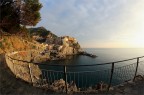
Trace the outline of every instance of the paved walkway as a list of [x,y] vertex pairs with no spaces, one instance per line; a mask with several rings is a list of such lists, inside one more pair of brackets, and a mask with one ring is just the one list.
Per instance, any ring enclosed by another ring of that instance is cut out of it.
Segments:
[[139,80],[138,79],[135,83],[133,82],[129,82],[124,85],[119,86],[114,89],[111,93],[110,95],[144,95],[144,78]]

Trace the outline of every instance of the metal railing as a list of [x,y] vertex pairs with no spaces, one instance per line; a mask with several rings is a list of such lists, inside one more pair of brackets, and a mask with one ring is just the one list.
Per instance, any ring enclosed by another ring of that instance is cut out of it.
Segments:
[[[102,90],[109,91],[111,86],[114,86],[122,83],[126,81],[132,80],[134,81],[137,75],[142,74],[140,75],[144,75],[144,62],[143,60],[144,56],[140,56],[142,57],[138,57],[124,60],[114,62],[99,64],[80,65],[57,64],[33,63],[40,66],[39,67],[41,68],[42,73],[41,80],[38,84],[41,87],[46,87],[48,88],[58,84],[55,83],[62,78],[64,81],[63,89],[62,91],[67,93],[72,89],[70,89],[72,84],[74,89],[74,86],[76,86],[77,92],[86,91],[93,91]],[[75,69],[78,68],[82,68],[87,69],[89,67],[88,71],[86,70],[82,71]],[[60,70],[52,69],[52,70],[47,67],[60,68]],[[99,66],[103,66],[99,68],[101,69],[101,70],[95,70],[96,66],[97,68]],[[26,62],[26,61],[21,60],[13,59],[14,60]],[[103,69],[100,68],[103,68],[104,66],[109,68]],[[30,63],[32,62],[28,62],[26,63]],[[44,67],[45,68],[42,68],[40,67]],[[91,69],[92,67],[92,70],[89,70]]]

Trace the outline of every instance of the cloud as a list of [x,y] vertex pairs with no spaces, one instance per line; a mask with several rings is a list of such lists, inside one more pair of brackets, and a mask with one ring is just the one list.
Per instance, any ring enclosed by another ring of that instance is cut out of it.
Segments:
[[[116,35],[122,35],[122,33],[127,25],[131,23],[136,23],[131,20],[137,16],[131,16],[140,8],[136,8],[143,2],[142,0],[137,1],[137,0],[87,0],[41,0],[43,7],[40,12],[41,12],[42,19],[41,22],[39,22],[37,26],[43,26],[52,31],[56,34],[60,36],[65,35],[69,35],[77,38],[82,45],[83,46],[89,45],[89,47],[97,47],[97,43],[101,43],[105,44],[112,43],[113,40],[116,40],[120,37]],[[95,45],[91,44],[95,42]],[[141,13],[140,11],[139,14]]]

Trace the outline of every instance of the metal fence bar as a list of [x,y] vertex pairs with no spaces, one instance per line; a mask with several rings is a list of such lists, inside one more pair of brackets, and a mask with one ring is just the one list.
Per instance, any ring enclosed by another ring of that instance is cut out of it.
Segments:
[[65,82],[66,94],[68,92],[67,81],[67,69],[65,64],[64,69],[64,78]]
[[[92,66],[103,65],[115,63],[120,63],[121,62],[133,60],[138,58],[136,57],[136,58],[127,59],[119,61],[111,62],[105,63],[95,64],[81,65],[74,65],[60,64],[47,64],[43,63],[39,64],[40,63],[34,63],[34,61],[33,64],[38,65],[42,65],[55,66],[63,66],[72,67],[85,66]],[[32,62],[30,62],[26,61],[13,58],[7,55],[7,56],[13,60],[15,60],[28,63],[32,63]],[[140,56],[142,57],[138,57],[139,58],[144,58],[144,56]]]
[[109,80],[108,90],[108,92],[111,86],[113,76],[114,68],[114,64],[116,63],[112,63],[111,71],[110,82]]
[[[108,92],[112,84],[115,85],[114,83],[116,83],[114,79],[117,79],[117,82],[122,83],[122,81],[121,80],[125,81],[129,79],[129,78],[135,80],[135,78],[137,75],[139,68],[138,68],[140,64],[138,64],[142,61],[138,61],[140,60],[140,58],[144,58],[144,56],[141,57],[137,57],[137,58],[130,59],[119,61],[108,63],[99,64],[81,65],[69,65],[65,64],[61,65],[45,64],[43,65],[52,66],[59,66],[63,67],[63,70],[59,71],[43,69],[41,69],[42,71],[42,80],[40,85],[42,86],[46,83],[45,80],[51,85],[55,80],[59,80],[60,78],[64,79],[65,83],[65,92],[68,93],[69,89],[67,84],[72,81],[75,81],[73,82],[77,83],[77,87],[81,89],[78,91],[82,91],[87,90],[87,87],[93,86],[98,83],[102,81],[106,81],[107,85],[106,91],[107,90]],[[67,71],[67,67],[72,67],[72,68],[80,66],[82,67],[89,66],[106,65],[106,64],[110,64],[111,66],[111,68],[104,71],[105,70],[95,71],[97,70],[89,71],[76,71],[78,72],[73,71],[71,72]],[[119,67],[116,66],[116,63],[125,62],[129,62],[131,60],[133,61],[138,60],[134,64],[127,65]],[[32,64],[28,62],[29,66],[30,72],[29,72],[31,76],[31,81],[33,82],[31,71],[32,71],[31,65],[29,64]],[[17,60],[10,57],[11,60]],[[103,74],[103,76],[102,76],[98,74]],[[122,79],[119,81],[118,78]],[[105,79],[106,77],[107,81],[103,79]],[[18,60],[16,61],[20,61],[22,60]],[[25,62],[27,61],[23,61],[21,62]],[[38,65],[42,65],[44,64],[40,64]],[[88,84],[88,80],[90,81]]]
[[137,72],[139,64],[139,58],[138,56],[137,61],[135,73],[133,80],[134,81],[137,74]]

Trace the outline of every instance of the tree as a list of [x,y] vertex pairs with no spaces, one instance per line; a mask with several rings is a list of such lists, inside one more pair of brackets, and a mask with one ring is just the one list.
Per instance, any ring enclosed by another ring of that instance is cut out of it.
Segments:
[[42,6],[39,2],[39,0],[26,0],[25,2],[21,4],[21,10],[20,8],[21,12],[21,15],[20,22],[22,25],[26,25],[33,26],[37,24],[40,20],[40,15],[39,11]]
[[0,28],[1,28],[5,31],[9,31],[13,26],[13,28],[20,25],[18,25],[18,19],[17,21],[18,17],[18,14],[16,13],[16,9],[14,9],[13,4],[14,3],[13,0],[1,0],[0,3]]
[[0,21],[0,27],[4,30],[8,32],[12,32],[9,30],[14,29],[14,30],[20,28],[20,26],[33,26],[37,24],[40,20],[40,15],[39,11],[42,6],[39,2],[39,0],[1,0],[0,3],[0,16],[1,14]]

